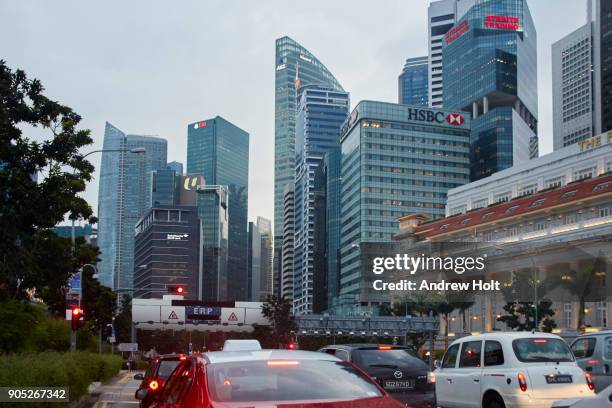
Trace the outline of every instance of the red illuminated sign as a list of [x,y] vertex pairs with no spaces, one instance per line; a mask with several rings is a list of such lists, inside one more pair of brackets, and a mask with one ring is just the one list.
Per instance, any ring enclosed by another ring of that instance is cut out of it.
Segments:
[[468,31],[469,31],[469,24],[467,20],[464,20],[463,22],[449,30],[445,35],[445,40],[447,45],[451,43],[458,38]]
[[484,26],[487,28],[516,31],[519,30],[520,19],[518,17],[510,16],[490,15],[485,18]]
[[205,127],[207,126],[207,122],[205,121],[201,122],[199,122],[195,124],[194,123],[194,128],[196,129],[200,128]]

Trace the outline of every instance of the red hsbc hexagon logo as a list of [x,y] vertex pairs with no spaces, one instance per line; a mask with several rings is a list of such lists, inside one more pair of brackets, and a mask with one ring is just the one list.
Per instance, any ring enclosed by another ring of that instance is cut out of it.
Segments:
[[462,125],[465,121],[464,116],[460,114],[456,113],[450,113],[446,118],[446,120],[449,124],[458,126]]

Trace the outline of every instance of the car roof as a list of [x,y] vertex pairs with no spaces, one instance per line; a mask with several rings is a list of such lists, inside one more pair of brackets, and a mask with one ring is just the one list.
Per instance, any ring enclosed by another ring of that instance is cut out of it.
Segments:
[[560,336],[550,333],[542,332],[521,331],[519,332],[490,332],[484,333],[477,335],[472,335],[460,338],[455,340],[451,345],[467,341],[492,340],[498,340],[502,341],[513,340],[521,338],[553,338],[563,340]]
[[202,358],[209,364],[232,362],[249,361],[284,360],[309,360],[332,361],[340,361],[337,357],[324,353],[296,350],[280,350],[264,349],[266,350],[246,351],[223,351],[207,352],[202,354]]
[[379,344],[355,343],[357,344],[340,344],[328,345],[321,348],[338,348],[354,350],[355,349],[372,348],[376,348],[382,346],[388,347],[392,347],[395,349],[406,349],[406,347],[397,345],[385,344]]

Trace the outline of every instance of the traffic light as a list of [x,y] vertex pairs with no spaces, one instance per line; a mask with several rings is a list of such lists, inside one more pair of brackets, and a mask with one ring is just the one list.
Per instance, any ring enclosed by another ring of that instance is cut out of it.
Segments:
[[296,344],[292,342],[290,342],[289,344],[288,342],[287,348],[290,350],[295,350],[296,348]]
[[180,285],[174,285],[172,286],[168,286],[168,292],[174,294],[180,295],[184,295],[186,292],[186,290],[184,286]]
[[72,330],[76,331],[78,329],[80,320],[81,319],[83,315],[83,311],[78,307],[73,307],[72,309],[72,313],[71,324]]

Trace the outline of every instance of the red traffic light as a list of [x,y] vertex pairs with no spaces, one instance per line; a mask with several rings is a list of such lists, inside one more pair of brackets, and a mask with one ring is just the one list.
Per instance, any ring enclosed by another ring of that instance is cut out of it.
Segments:
[[289,343],[287,347],[290,350],[294,350],[296,347],[294,343]]
[[74,317],[78,317],[82,312],[79,307],[75,307],[73,308],[72,309],[72,314]]
[[183,288],[185,287],[179,286],[176,288],[176,292],[179,294],[180,294],[184,293],[185,289]]
[[174,286],[175,285],[171,286],[167,286],[168,293],[176,294],[178,295],[182,295],[186,293],[186,290],[185,286],[178,285]]

